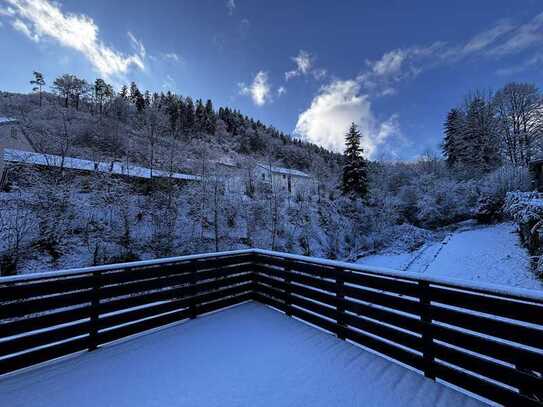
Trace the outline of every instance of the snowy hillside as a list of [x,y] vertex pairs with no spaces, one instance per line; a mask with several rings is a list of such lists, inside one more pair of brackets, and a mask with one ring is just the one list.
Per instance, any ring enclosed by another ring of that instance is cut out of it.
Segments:
[[368,265],[392,268],[404,271],[424,273],[439,276],[499,284],[517,287],[543,289],[543,280],[538,279],[530,269],[530,260],[527,251],[521,247],[515,225],[511,223],[504,223],[486,227],[466,227],[449,234],[440,242],[430,243],[411,253],[388,253],[369,256],[360,259],[358,263]]

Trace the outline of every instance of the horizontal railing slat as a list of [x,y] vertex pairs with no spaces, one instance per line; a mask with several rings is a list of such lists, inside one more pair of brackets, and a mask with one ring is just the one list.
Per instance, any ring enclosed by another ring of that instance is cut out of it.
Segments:
[[78,320],[89,318],[91,306],[86,306],[63,311],[49,313],[44,315],[33,317],[2,323],[0,323],[0,338],[4,337],[8,337],[54,326],[72,322]]
[[92,297],[91,290],[86,290],[86,291],[63,294],[40,298],[33,299],[26,301],[4,304],[0,308],[0,319],[6,319],[20,317],[37,313],[48,312],[54,309],[62,308],[86,304],[90,302]]
[[531,368],[543,370],[543,353],[538,353],[531,350],[501,342],[474,334],[460,331],[445,326],[434,324],[432,328],[435,339],[459,347],[463,348],[469,351],[485,355],[492,358],[501,360],[507,363],[517,364]]
[[98,327],[100,329],[108,328],[113,326],[122,324],[145,318],[153,315],[157,315],[178,309],[187,308],[193,303],[202,303],[216,300],[249,291],[251,287],[251,283],[248,283],[204,294],[186,298],[176,299],[166,302],[141,308],[129,309],[124,312],[104,316],[99,318]]
[[0,282],[0,301],[28,300],[33,297],[44,296],[48,295],[65,293],[73,291],[88,289],[92,286],[92,276],[86,275],[81,275],[68,278],[62,279],[62,284],[59,284],[57,279],[42,281],[32,281],[26,282],[22,281],[15,285],[2,285]]
[[432,319],[462,328],[482,333],[488,335],[523,344],[537,348],[543,347],[543,330],[499,320],[490,317],[477,315],[471,313],[443,307],[444,306],[431,305]]
[[[182,285],[186,285],[190,283],[210,279],[209,275],[199,275],[199,273],[192,274],[189,274],[177,276],[171,276],[127,283],[103,287],[100,290],[100,294],[101,298],[109,298],[146,291]],[[221,270],[216,271],[214,280],[217,280],[221,278],[226,278],[233,275],[243,273],[245,270],[238,270],[236,267],[231,269]]]
[[89,321],[78,323],[53,329],[50,329],[40,332],[18,337],[0,342],[0,357],[38,347],[52,343],[61,341],[82,335],[86,335],[89,331],[90,325]]
[[88,337],[83,337],[60,343],[28,352],[15,355],[15,356],[3,359],[0,360],[0,375],[54,359],[87,349],[88,345]]
[[187,285],[179,287],[168,288],[150,293],[138,293],[139,295],[119,299],[115,299],[99,304],[100,314],[108,313],[153,302],[172,299],[178,297],[185,297],[190,296],[193,291],[204,292],[232,285],[245,283],[252,280],[250,274],[241,274],[230,277],[223,278],[193,285],[194,286]]
[[523,385],[535,389],[543,389],[543,380],[536,377],[507,366],[488,360],[482,358],[438,343],[434,343],[434,351],[435,357],[444,361],[505,384],[510,386],[517,387]]
[[437,362],[434,371],[437,377],[471,392],[482,396],[486,398],[507,406],[512,406],[541,407],[541,404],[534,400],[509,389],[503,387],[460,370]]
[[493,315],[531,323],[543,325],[543,304],[535,304],[524,301],[517,301],[476,293],[470,293],[463,291],[446,288],[429,286],[429,295],[432,301],[439,302],[451,306],[455,306]]

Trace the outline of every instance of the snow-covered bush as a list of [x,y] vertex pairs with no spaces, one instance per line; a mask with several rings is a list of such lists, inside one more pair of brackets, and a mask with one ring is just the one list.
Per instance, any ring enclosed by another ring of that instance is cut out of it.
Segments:
[[543,199],[540,198],[539,193],[535,192],[510,192],[506,194],[504,206],[504,212],[517,223],[522,224],[534,223],[537,222],[543,218]]
[[537,192],[511,192],[506,195],[504,208],[504,212],[516,222],[519,226],[519,230],[523,241],[532,254],[540,256],[543,252],[543,201]]

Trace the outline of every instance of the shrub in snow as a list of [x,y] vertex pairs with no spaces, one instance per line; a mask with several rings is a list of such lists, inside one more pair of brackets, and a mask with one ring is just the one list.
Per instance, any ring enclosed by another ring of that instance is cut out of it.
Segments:
[[516,222],[520,224],[524,224],[535,223],[543,218],[543,199],[541,199],[539,193],[535,192],[510,192],[506,194],[504,205],[504,212]]
[[488,224],[494,222],[501,220],[503,216],[502,210],[504,201],[502,196],[497,195],[486,194],[479,197],[478,204],[474,212],[474,216],[479,222]]
[[532,254],[537,255],[543,253],[543,201],[537,192],[511,192],[506,195],[504,208],[504,212],[518,224],[522,240]]

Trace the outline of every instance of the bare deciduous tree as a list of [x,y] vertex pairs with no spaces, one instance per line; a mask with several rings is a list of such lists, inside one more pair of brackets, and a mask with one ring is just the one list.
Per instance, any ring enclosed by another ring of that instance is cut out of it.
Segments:
[[535,152],[541,148],[541,142],[543,134],[543,113],[542,98],[538,90],[534,85],[525,83],[511,83],[507,85],[496,94],[494,99],[500,123],[500,131],[505,149],[505,155],[510,162],[515,165],[526,165],[533,157]]

